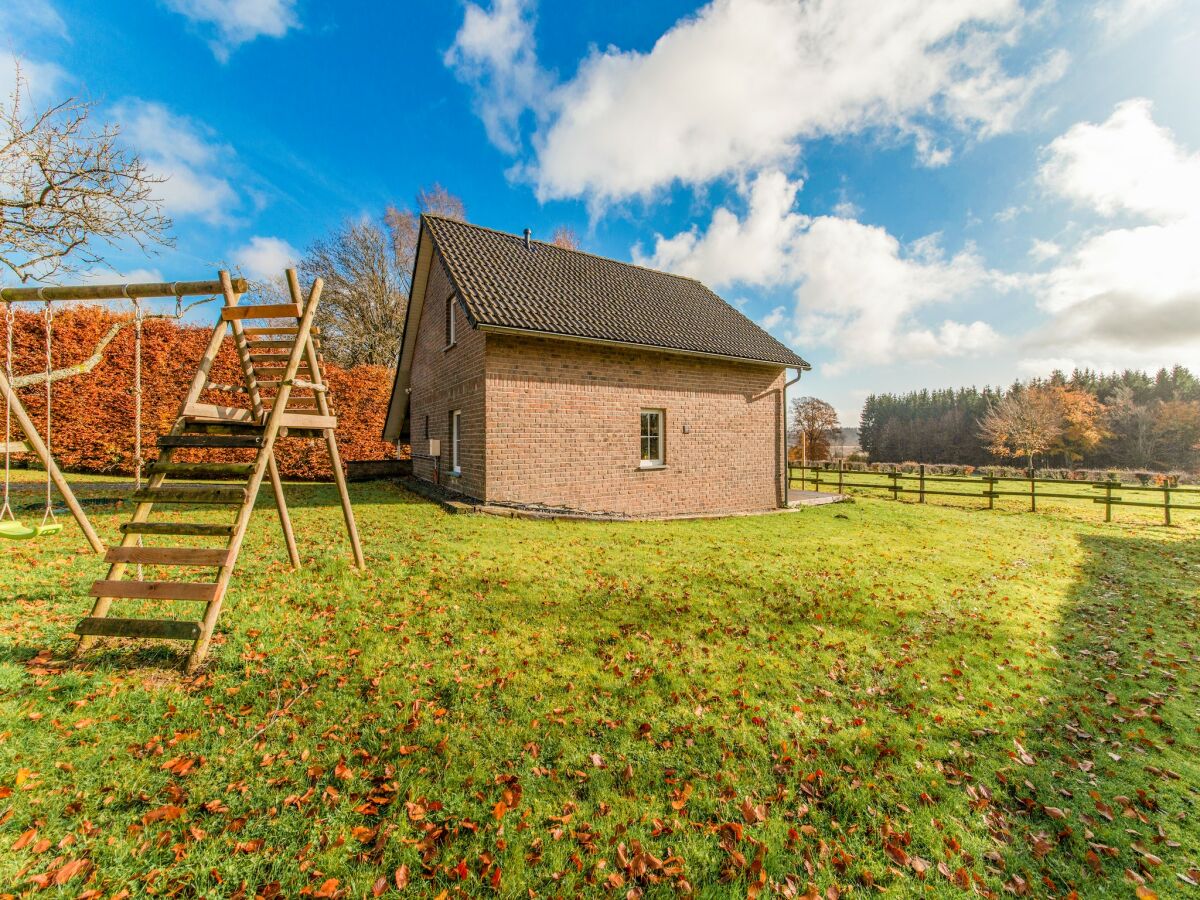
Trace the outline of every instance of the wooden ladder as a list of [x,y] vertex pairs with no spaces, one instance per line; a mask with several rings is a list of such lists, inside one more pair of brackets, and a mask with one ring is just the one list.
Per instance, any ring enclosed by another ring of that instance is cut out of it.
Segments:
[[[206,655],[264,476],[271,482],[290,561],[298,569],[300,561],[273,450],[280,437],[325,438],[357,567],[362,568],[364,560],[336,443],[336,424],[321,374],[318,331],[313,325],[323,283],[318,278],[305,302],[293,269],[286,273],[293,303],[240,306],[227,272],[220,273],[226,303],[171,432],[158,439],[159,457],[148,467],[149,482],[133,496],[136,506],[129,522],[123,524],[121,544],[107,551],[108,576],[94,584],[90,593],[95,598],[91,614],[76,626],[81,653],[102,636],[157,638],[193,641],[185,669],[193,672]],[[107,614],[114,599],[193,601],[205,603],[200,620],[117,618]],[[220,507],[237,511],[229,523],[150,521],[151,514],[157,504]],[[244,386],[213,384],[208,376],[227,334],[231,332],[243,374]],[[175,452],[182,449],[254,449],[254,462],[175,462]],[[141,580],[141,566],[212,569],[211,581]],[[221,540],[222,547],[143,546],[147,536]],[[250,399],[249,409],[199,402],[205,390],[241,393]],[[242,322],[261,319],[285,322],[247,329]],[[124,578],[130,565],[136,566],[137,580]],[[196,484],[186,479],[209,479]]]

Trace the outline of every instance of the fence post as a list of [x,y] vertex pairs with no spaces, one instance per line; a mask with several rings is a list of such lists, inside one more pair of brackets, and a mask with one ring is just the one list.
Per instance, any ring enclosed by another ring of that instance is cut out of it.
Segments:
[[813,474],[814,492],[820,492],[820,469],[814,465],[812,469]]
[[925,497],[925,464],[919,464],[919,503],[923,504],[926,502]]
[[988,490],[988,509],[993,511],[995,500],[995,490],[996,480],[995,476],[985,476],[988,483],[987,492]]
[[1031,512],[1036,512],[1036,490],[1035,471],[1033,467],[1030,467],[1028,471],[1029,472],[1030,490]]
[[898,500],[899,488],[898,481],[899,473],[893,468],[889,475],[892,480],[892,484],[891,491],[893,496],[893,500]]
[[840,495],[843,491],[843,481],[844,461],[839,458],[838,467],[838,492]]
[[1105,484],[1106,495],[1105,502],[1105,522],[1112,522],[1112,493],[1113,485],[1111,481],[1106,481]]
[[1163,487],[1164,503],[1164,525],[1171,526],[1170,489],[1169,481],[1164,481]]

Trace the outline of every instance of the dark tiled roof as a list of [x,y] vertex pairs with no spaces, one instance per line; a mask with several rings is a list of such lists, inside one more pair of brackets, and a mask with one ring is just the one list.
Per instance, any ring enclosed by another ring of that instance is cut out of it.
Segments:
[[809,364],[698,281],[536,241],[526,248],[524,238],[427,214],[422,219],[474,324],[720,355],[807,369]]

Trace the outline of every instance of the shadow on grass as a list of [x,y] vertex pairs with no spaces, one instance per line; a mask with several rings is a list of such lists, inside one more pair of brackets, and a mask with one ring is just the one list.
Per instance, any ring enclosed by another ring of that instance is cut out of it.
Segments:
[[997,769],[994,798],[978,800],[993,836],[1004,845],[1002,857],[1007,890],[1019,894],[1130,894],[1134,882],[1158,891],[1179,889],[1176,874],[1200,864],[1200,824],[1195,819],[1200,767],[1200,727],[1195,714],[1200,677],[1200,539],[1173,540],[1165,530],[1154,536],[1081,535],[1085,556],[1052,640],[1058,659],[1043,662],[1057,691],[1043,700],[1044,716],[1023,726],[1023,747],[1010,748],[1011,764]]

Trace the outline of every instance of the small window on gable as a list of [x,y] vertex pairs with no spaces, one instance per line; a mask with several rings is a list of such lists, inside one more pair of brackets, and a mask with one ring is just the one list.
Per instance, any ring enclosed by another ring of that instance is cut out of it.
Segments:
[[640,414],[640,468],[652,468],[661,467],[665,464],[664,443],[664,430],[665,410],[642,410]]
[[447,347],[453,346],[456,342],[455,295],[453,294],[447,299],[445,308],[446,318],[445,334]]

